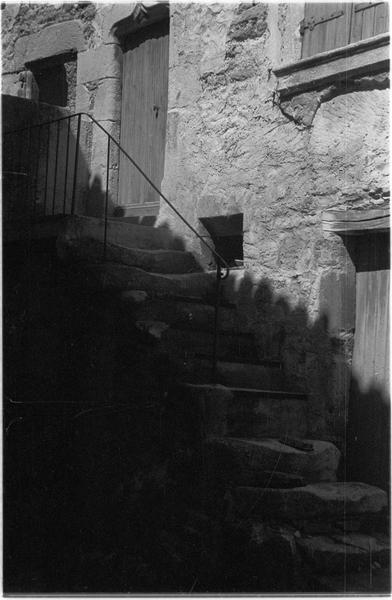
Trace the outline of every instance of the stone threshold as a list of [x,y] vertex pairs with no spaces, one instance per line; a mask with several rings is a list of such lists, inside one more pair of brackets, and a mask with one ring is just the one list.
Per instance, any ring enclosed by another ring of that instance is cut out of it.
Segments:
[[368,39],[353,43],[346,46],[319,53],[313,56],[293,62],[274,68],[273,72],[278,79],[277,90],[281,98],[320,88],[324,85],[335,83],[341,80],[358,76],[373,74],[389,70],[389,33],[383,33]]

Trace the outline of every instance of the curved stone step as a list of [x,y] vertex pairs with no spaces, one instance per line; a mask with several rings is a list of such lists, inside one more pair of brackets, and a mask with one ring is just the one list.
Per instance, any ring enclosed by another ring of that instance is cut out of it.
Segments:
[[[261,390],[245,390],[249,392],[254,391],[256,395],[254,401],[253,410],[247,414],[249,408],[246,402],[236,396],[236,389],[228,388],[222,385],[185,383],[177,387],[175,409],[177,415],[181,415],[185,421],[191,418],[195,424],[197,420],[203,423],[204,436],[253,437],[247,433],[260,432],[260,437],[290,435],[304,435],[297,433],[306,428],[306,411],[307,401],[303,395],[297,395],[299,400],[293,392],[291,398],[289,392]],[[239,427],[237,421],[240,415],[248,415],[241,423],[241,436],[237,434]],[[256,419],[256,426],[247,425]]]
[[301,438],[306,436],[308,429],[307,415],[308,409],[308,399],[304,393],[291,391],[241,388],[237,387],[229,387],[234,395],[228,405],[227,420],[227,431],[230,436],[240,438],[250,438],[257,439],[265,437],[276,437],[293,436]]
[[[156,227],[134,224],[118,218],[108,218],[107,233],[107,242],[125,247],[144,249],[167,249],[184,250],[183,240],[171,233],[170,229],[163,227]],[[64,223],[62,234],[69,240],[71,239],[78,240],[85,238],[91,238],[102,242],[104,237],[104,219],[95,217],[75,215],[76,216],[68,216]]]
[[[194,330],[206,332],[212,332],[214,328],[215,311],[214,306],[205,303],[197,302],[193,299],[181,298],[183,299],[169,298],[152,298],[147,295],[137,303],[130,293],[125,292],[122,296],[123,301],[129,303],[137,320],[156,320],[165,322],[178,329]],[[219,326],[220,330],[230,333],[237,333],[240,331],[245,333],[239,322],[237,312],[235,308],[221,306],[219,312]]]
[[[162,347],[168,351],[171,355],[182,356],[189,359],[199,356],[211,356],[213,352],[214,337],[212,333],[190,330],[192,331],[168,328],[161,337]],[[232,359],[243,360],[249,360],[253,359],[256,353],[256,349],[253,337],[249,334],[225,334],[221,333],[218,338],[217,353],[218,358],[223,361]]]
[[[289,386],[281,369],[280,363],[275,360],[270,361],[266,360],[259,364],[229,361],[224,361],[220,360],[217,364],[217,382],[227,387],[237,387],[270,390],[280,390],[289,389]],[[211,371],[211,361],[204,358],[196,359],[187,360],[186,369],[186,381],[197,383],[209,381],[209,375]]]
[[268,489],[257,487],[237,487],[234,491],[234,501],[236,509],[242,517],[276,518],[287,521],[300,519],[311,520],[322,518],[340,520],[345,519],[351,515],[360,515],[366,513],[379,513],[387,506],[388,501],[386,492],[374,486],[358,482],[337,482],[335,483],[315,483],[302,487],[287,489]]
[[370,577],[376,561],[382,567],[388,566],[390,562],[390,543],[388,536],[378,533],[370,535],[359,533],[329,536],[307,536],[295,540],[305,559],[316,573],[331,574],[355,571],[366,569]]
[[[108,243],[106,247],[106,252],[105,257],[107,261],[137,267],[149,272],[175,274],[196,272],[200,272],[201,268],[197,263],[193,255],[189,252],[167,249],[152,249],[132,248],[123,246],[116,244]],[[98,262],[102,260],[104,252],[104,246],[102,242],[91,238],[83,238],[78,240],[68,239],[60,235],[57,241],[57,247],[60,258],[65,259],[82,260]]]
[[[294,487],[303,486],[311,482],[330,481],[336,481],[336,474],[340,458],[340,452],[332,443],[315,440],[309,441],[314,450],[305,452],[284,444],[275,439],[252,440],[228,437],[224,438],[213,438],[206,441],[205,446],[209,469],[213,476],[237,485],[274,487],[271,484],[274,472],[282,473],[280,479],[284,482],[283,474],[287,474],[285,487]],[[280,478],[276,477],[276,482]]]
[[384,568],[380,568],[374,564],[370,572],[368,568],[358,572],[344,572],[339,574],[319,575],[315,582],[316,587],[319,593],[331,595],[353,594],[365,596],[376,595],[389,595],[391,588],[391,578],[390,565]]
[[84,277],[85,284],[98,290],[116,290],[120,291],[131,290],[144,291],[151,295],[160,294],[174,295],[179,297],[191,295],[200,299],[207,299],[213,295],[215,288],[215,278],[208,273],[168,274],[151,273],[136,267],[107,262],[99,264],[80,264],[75,271],[79,271],[79,276]]

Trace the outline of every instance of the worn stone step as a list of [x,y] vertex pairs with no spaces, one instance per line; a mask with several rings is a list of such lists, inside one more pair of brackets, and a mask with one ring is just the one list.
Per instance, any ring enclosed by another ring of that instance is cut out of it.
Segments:
[[[192,414],[191,420],[202,422],[205,436],[218,436],[240,437],[237,433],[239,428],[236,422],[237,415],[245,414],[248,409],[247,404],[237,397],[236,390],[221,385],[186,383],[178,386],[177,401],[175,408],[175,412],[182,415],[185,420]],[[287,392],[260,390],[254,390],[257,394],[254,401],[254,407],[249,418],[241,423],[241,437],[259,437],[252,435],[255,431],[261,432],[260,438],[268,435],[276,435],[281,436],[284,432],[288,432],[292,435],[297,435],[301,422],[301,418],[306,412],[307,401],[302,399],[286,398]],[[247,424],[254,418],[258,425]],[[281,414],[281,425],[279,425],[279,418]]]
[[378,533],[370,535],[358,533],[351,533],[343,535],[323,536],[310,536],[299,538],[296,542],[305,559],[315,572],[324,574],[345,573],[353,571],[365,570],[371,578],[376,562],[381,568],[390,564],[390,541],[388,536]]
[[252,440],[227,437],[225,438],[213,438],[206,441],[205,445],[209,469],[213,477],[238,485],[248,486],[264,486],[271,487],[272,475],[275,471],[294,477],[291,481],[287,478],[285,487],[297,487],[311,482],[328,481],[336,481],[336,474],[340,458],[340,452],[332,443],[315,440],[311,440],[313,450],[309,452],[301,451],[286,445],[274,439]]
[[[217,364],[217,382],[227,387],[245,387],[268,390],[278,390],[289,389],[289,385],[278,362],[265,360],[262,364],[257,364],[220,360]],[[203,358],[197,359],[189,359],[186,365],[184,365],[186,373],[186,381],[194,383],[200,383],[208,381],[207,377],[211,370],[211,361]]]
[[360,594],[366,596],[375,595],[389,595],[391,590],[391,572],[390,565],[383,568],[374,563],[372,568],[365,568],[359,572],[345,572],[337,574],[323,575],[319,575],[315,580],[316,589],[318,593],[331,594]]
[[[214,337],[212,333],[197,331],[192,331],[168,328],[163,334],[161,338],[162,347],[172,355],[182,356],[188,359],[200,356],[212,356],[213,350]],[[217,355],[220,360],[229,360],[232,358],[239,360],[251,360],[256,355],[256,349],[253,337],[249,334],[227,334],[221,333],[218,338]]]
[[[152,298],[145,294],[137,299],[131,292],[125,292],[122,296],[123,301],[129,303],[133,310],[133,313],[138,320],[152,320],[163,321],[178,329],[182,329],[212,332],[214,328],[215,310],[213,306],[208,304],[198,302],[191,298],[186,298],[178,299],[166,297],[167,298]],[[239,321],[237,311],[232,307],[227,307],[221,306],[219,310],[219,330],[233,333],[244,332]]]
[[374,486],[358,482],[343,482],[327,483],[315,483],[302,487],[287,489],[266,489],[258,487],[237,487],[234,491],[234,500],[237,511],[240,515],[263,518],[272,517],[287,521],[299,519],[312,520],[320,518],[332,518],[336,520],[345,519],[352,515],[367,513],[380,513],[387,505],[387,496],[386,492]]
[[257,439],[264,437],[275,437],[294,436],[302,438],[307,435],[308,427],[307,417],[308,409],[308,398],[304,393],[291,391],[254,389],[235,387],[229,387],[233,395],[228,405],[227,418],[227,430],[229,435],[233,437],[243,437]]
[[[110,243],[106,246],[105,260],[140,268],[150,272],[161,273],[188,273],[201,271],[200,267],[197,263],[193,255],[189,252],[167,249],[154,249],[132,248]],[[104,254],[104,246],[102,242],[91,238],[73,239],[68,239],[63,236],[59,236],[57,243],[57,248],[60,258],[64,259],[68,258],[74,260],[87,260],[95,262],[102,261]]]
[[[107,228],[107,242],[121,246],[130,248],[149,249],[167,249],[184,250],[184,245],[181,239],[174,235],[168,228],[162,227],[156,227],[134,224],[118,218],[109,218]],[[83,216],[70,216],[65,219],[62,234],[67,240],[79,240],[85,238],[90,238],[102,242],[104,238],[104,219],[100,218]]]
[[152,296],[156,294],[165,294],[178,297],[191,295],[200,299],[208,300],[214,292],[215,286],[214,278],[209,273],[169,274],[160,274],[147,272],[140,268],[108,262],[99,264],[79,264],[75,270],[88,286],[100,290],[115,290],[119,291],[132,290],[142,290]]

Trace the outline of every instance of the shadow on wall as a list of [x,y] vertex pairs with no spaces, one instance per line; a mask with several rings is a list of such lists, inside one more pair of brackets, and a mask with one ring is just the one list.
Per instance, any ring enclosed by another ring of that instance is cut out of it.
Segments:
[[[162,350],[160,341],[137,328],[137,310],[122,302],[117,289],[99,291],[74,264],[58,265],[54,278],[50,260],[54,247],[36,247],[32,258],[9,247],[4,256],[5,353],[4,358],[6,408],[5,413],[5,589],[18,593],[70,593],[233,592],[219,532],[227,515],[223,505],[214,522],[202,516],[198,526],[188,518],[197,519],[202,509],[199,482],[203,423],[184,397],[184,414],[168,412],[168,394],[179,376],[178,363]],[[303,307],[292,308],[284,297],[274,294],[267,280],[255,284],[247,278],[229,294],[241,306],[251,306],[260,329],[265,331],[265,340],[259,350],[259,359],[272,355],[291,365],[288,380],[293,389],[298,383],[291,378],[297,364],[305,369],[310,354],[315,389],[309,402],[316,403],[322,420],[329,400],[334,411],[331,389],[336,349],[324,316],[311,324]],[[354,402],[368,407],[367,420],[356,427],[352,421],[352,436],[366,435],[360,445],[350,447],[350,437],[341,437],[356,461],[358,479],[374,483],[373,462],[380,462],[387,471],[385,456],[373,456],[371,436],[374,432],[389,447],[388,409],[377,390],[353,396]],[[308,370],[297,381],[308,391]],[[347,397],[339,399],[343,410],[347,411]],[[340,424],[343,435],[344,415],[339,415]]]

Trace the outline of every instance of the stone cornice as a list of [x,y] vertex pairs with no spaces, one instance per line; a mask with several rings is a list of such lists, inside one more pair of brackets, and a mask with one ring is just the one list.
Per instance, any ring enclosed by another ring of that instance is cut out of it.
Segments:
[[277,67],[273,71],[278,80],[277,89],[281,98],[320,88],[349,78],[376,73],[389,70],[389,32],[339,48],[317,54],[311,57],[303,59]]

